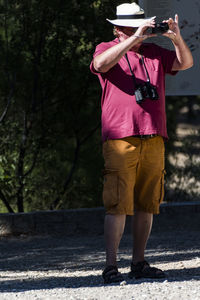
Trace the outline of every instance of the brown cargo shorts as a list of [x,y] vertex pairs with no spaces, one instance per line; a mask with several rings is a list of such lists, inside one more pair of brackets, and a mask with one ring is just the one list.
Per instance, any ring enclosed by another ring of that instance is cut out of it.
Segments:
[[165,151],[165,147],[163,139],[161,136],[157,136],[146,139],[132,136],[121,139],[109,140],[103,143],[103,154],[105,162],[103,195],[103,200],[107,215],[108,214],[120,214],[133,215],[135,210],[147,212],[155,214],[159,214],[159,208],[164,196],[164,176],[165,172],[164,168],[165,160],[164,156]]

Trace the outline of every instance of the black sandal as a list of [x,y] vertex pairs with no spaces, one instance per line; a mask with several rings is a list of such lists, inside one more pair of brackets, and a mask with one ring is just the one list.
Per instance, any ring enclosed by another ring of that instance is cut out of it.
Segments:
[[105,284],[121,282],[125,280],[124,279],[121,273],[119,271],[118,273],[118,268],[115,266],[107,266],[103,272],[102,275]]
[[153,267],[150,267],[149,263],[148,262],[144,260],[144,261],[139,262],[136,264],[131,263],[131,272],[129,272],[128,277],[132,279],[134,277],[136,278],[134,279],[145,278],[152,278],[157,279],[164,278],[166,277],[165,273],[161,270],[157,268]]

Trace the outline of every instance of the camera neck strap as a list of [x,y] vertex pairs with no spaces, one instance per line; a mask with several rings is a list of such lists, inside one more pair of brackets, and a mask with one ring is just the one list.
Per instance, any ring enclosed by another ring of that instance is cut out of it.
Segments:
[[127,54],[128,53],[125,53],[125,57],[127,61],[131,74],[135,85],[137,86],[136,79],[131,67]]
[[143,64],[147,78],[147,82],[150,83],[150,79],[149,74],[146,67],[144,60],[144,58],[141,54],[142,65]]
[[[137,85],[136,80],[136,78],[131,67],[127,54],[126,52],[125,57],[126,59],[131,73],[133,80],[135,84],[136,85]],[[145,74],[146,72],[147,82],[150,83],[150,79],[149,74],[146,67],[143,56],[141,54],[142,65],[144,66]]]

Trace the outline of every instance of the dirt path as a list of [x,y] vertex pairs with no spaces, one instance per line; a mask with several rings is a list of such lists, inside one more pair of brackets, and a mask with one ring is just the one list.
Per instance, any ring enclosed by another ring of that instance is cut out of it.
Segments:
[[195,213],[175,216],[162,214],[157,219],[147,248],[146,257],[152,264],[166,271],[167,277],[165,280],[128,280],[127,275],[129,268],[131,256],[131,240],[130,235],[126,234],[122,240],[119,252],[119,266],[120,270],[125,276],[126,282],[122,285],[112,285],[104,286],[101,275],[102,270],[104,266],[104,249],[103,236],[51,237],[28,237],[0,239],[1,254],[0,261],[1,276],[0,277],[0,299],[38,299],[91,299],[103,300],[106,299],[147,299],[158,300],[167,299],[192,299],[190,300],[200,299],[200,226],[200,213]]

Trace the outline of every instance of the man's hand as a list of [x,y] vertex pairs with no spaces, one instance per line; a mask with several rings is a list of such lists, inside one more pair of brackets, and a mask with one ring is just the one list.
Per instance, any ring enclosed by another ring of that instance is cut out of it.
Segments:
[[141,37],[142,40],[144,40],[150,37],[154,37],[157,35],[155,34],[149,33],[147,32],[148,28],[150,28],[151,26],[151,28],[155,27],[156,19],[155,21],[156,17],[154,17],[149,20],[148,20],[141,25],[134,34],[134,36],[139,37]]
[[176,57],[173,64],[172,69],[172,71],[176,71],[190,69],[193,65],[193,58],[190,50],[183,39],[181,35],[178,23],[178,16],[176,13],[174,21],[171,17],[169,20],[162,21],[168,23],[169,29],[166,33],[162,35],[170,38],[175,47]]
[[175,20],[174,20],[171,18],[170,18],[167,20],[166,20],[162,22],[168,23],[169,29],[166,33],[163,34],[163,36],[165,36],[169,38],[175,43],[179,41],[181,36],[179,27],[178,22],[178,16],[176,13],[175,18]]

